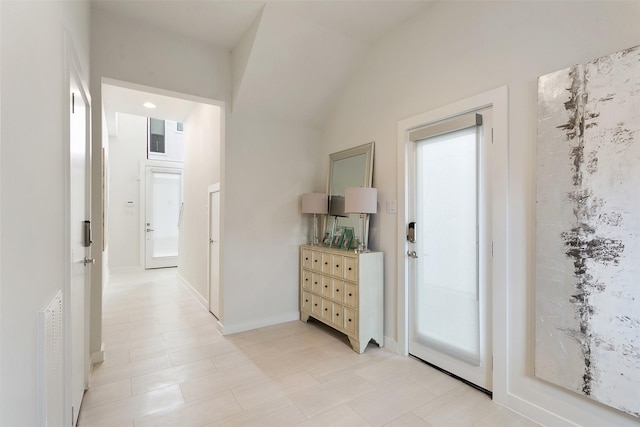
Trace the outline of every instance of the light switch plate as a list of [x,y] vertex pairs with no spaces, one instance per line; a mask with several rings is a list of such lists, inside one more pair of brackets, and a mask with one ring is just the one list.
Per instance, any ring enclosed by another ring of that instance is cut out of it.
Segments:
[[389,214],[393,214],[397,213],[397,208],[396,201],[394,200],[387,200],[386,203],[386,213]]

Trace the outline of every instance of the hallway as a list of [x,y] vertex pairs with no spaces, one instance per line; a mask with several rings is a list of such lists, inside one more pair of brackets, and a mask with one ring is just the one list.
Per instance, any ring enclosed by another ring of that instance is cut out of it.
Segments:
[[296,321],[223,337],[218,334],[215,320],[176,279],[174,268],[141,273],[112,275],[104,296],[103,338],[105,342],[105,362],[94,367],[81,410],[78,425],[82,427],[201,426],[460,426],[488,427],[493,426],[528,427],[537,425],[495,404],[485,395],[411,358],[405,358],[371,344],[362,356],[353,352],[345,337],[312,320],[307,324]]

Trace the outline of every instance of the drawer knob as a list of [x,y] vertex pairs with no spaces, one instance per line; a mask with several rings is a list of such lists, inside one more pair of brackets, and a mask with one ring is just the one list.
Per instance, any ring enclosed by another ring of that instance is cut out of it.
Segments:
[[349,267],[348,270],[351,271],[352,269],[353,268]]
[[339,292],[339,288],[338,287],[335,291],[335,292]]
[[336,264],[336,268],[339,268],[339,264]]
[[339,313],[336,313],[337,318],[339,315]]
[[323,309],[326,311],[328,311],[328,308]]
[[328,285],[323,286],[326,288],[328,288]]
[[352,293],[347,294],[350,296],[352,296]]
[[349,318],[348,321],[351,322],[353,320]]
[[328,265],[328,262],[323,263],[326,265]]
[[313,305],[317,307],[319,305],[316,303]]

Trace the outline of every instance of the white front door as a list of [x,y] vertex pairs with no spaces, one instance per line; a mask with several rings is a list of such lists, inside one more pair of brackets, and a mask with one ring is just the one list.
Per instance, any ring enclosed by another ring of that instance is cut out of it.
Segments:
[[149,269],[154,268],[173,267],[177,266],[178,254],[179,228],[180,213],[182,202],[182,169],[164,167],[146,166],[146,194],[144,231],[145,235],[145,267]]
[[409,212],[414,221],[408,228],[412,230],[409,234],[409,353],[488,391],[492,390],[491,311],[490,307],[491,257],[490,203],[488,195],[489,169],[488,147],[491,143],[491,109],[486,109],[420,127],[409,134],[413,145],[407,160],[414,172],[410,179]]
[[70,77],[70,117],[69,121],[70,175],[70,222],[71,276],[69,294],[69,332],[71,337],[67,347],[69,351],[67,361],[70,372],[70,380],[71,418],[72,426],[76,424],[83,396],[88,384],[89,363],[88,338],[88,317],[90,277],[92,261],[90,259],[90,207],[90,157],[89,118],[88,97],[75,73]]
[[218,183],[217,185],[211,186],[209,196],[209,290],[209,310],[216,318],[220,319],[220,288],[219,284],[220,278],[219,265],[220,243],[220,187]]

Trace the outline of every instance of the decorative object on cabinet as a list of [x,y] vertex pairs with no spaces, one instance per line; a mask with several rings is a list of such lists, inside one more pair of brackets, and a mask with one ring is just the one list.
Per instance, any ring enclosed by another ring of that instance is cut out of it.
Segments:
[[325,232],[322,242],[323,246],[324,245],[330,246],[332,236],[330,232]]
[[[358,228],[358,216],[354,214],[344,214],[344,203],[345,189],[349,187],[371,187],[372,185],[374,150],[374,143],[371,142],[366,144],[338,152],[330,154],[330,169],[327,190],[329,196],[330,214],[334,218],[325,218],[334,222],[325,221],[324,231],[333,232],[337,226]],[[335,212],[339,211],[340,215],[331,214],[332,209]],[[337,209],[341,205],[343,209]]]
[[354,236],[354,232],[353,228],[349,227],[344,227],[343,230],[343,240],[341,245],[341,249],[345,250],[349,250],[351,247],[353,240]]
[[331,242],[331,246],[334,247],[340,248],[342,243],[343,237],[343,229],[341,228],[337,228],[335,232],[333,234]]
[[368,241],[369,215],[377,213],[377,189],[369,187],[350,187],[345,189],[345,212],[359,214],[359,239],[358,252],[368,252]]
[[358,253],[317,246],[303,245],[300,249],[300,317],[303,322],[307,322],[310,316],[347,335],[353,350],[362,354],[370,341],[374,340],[381,348],[384,344],[383,337],[383,252]]
[[318,221],[317,214],[328,214],[328,197],[326,193],[307,193],[302,195],[302,213],[307,214],[313,214],[313,233],[310,241],[312,245],[318,245]]
[[538,80],[538,117],[536,231],[536,282],[535,375],[541,378],[629,414],[640,418],[640,349],[638,341],[640,288],[638,284],[640,251],[640,200],[637,195],[640,183],[640,50],[638,46],[542,76]]

